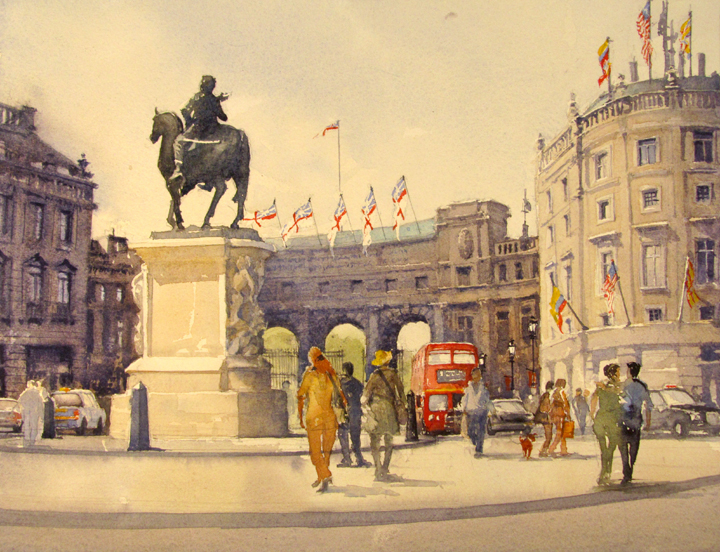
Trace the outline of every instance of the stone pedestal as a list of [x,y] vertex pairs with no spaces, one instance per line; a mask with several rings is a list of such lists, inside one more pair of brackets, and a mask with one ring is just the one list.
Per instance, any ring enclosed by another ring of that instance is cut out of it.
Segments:
[[[261,357],[264,316],[256,301],[264,278],[264,264],[275,248],[263,242],[255,230],[216,228],[207,230],[154,233],[151,241],[133,246],[144,262],[142,272],[133,283],[135,298],[142,309],[139,326],[135,333],[135,346],[143,356],[127,368],[129,390],[141,381],[147,388],[151,437],[247,437],[280,436],[287,434],[286,395],[282,390],[271,390],[270,365]],[[113,397],[110,431],[112,437],[125,438],[129,435],[130,393]]]

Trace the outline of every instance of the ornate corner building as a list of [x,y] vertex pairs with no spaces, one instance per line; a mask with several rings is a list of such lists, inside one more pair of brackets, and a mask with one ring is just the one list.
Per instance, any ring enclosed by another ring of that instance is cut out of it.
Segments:
[[487,371],[494,395],[507,394],[511,365],[508,359],[508,343],[513,338],[517,344],[514,372],[514,389],[525,391],[533,378],[527,373],[535,365],[531,356],[538,353],[527,332],[529,318],[538,316],[538,271],[537,240],[525,232],[522,238],[508,238],[507,232],[508,207],[495,201],[470,201],[439,208],[435,219],[403,226],[400,242],[389,228],[374,230],[367,256],[362,255],[362,237],[347,231],[337,235],[333,258],[326,243],[319,244],[315,236],[291,240],[288,249],[279,248],[279,254],[267,261],[264,284],[258,300],[265,314],[267,328],[282,327],[292,331],[299,343],[300,370],[310,346],[325,344],[325,339],[334,327],[347,323],[361,329],[366,336],[367,374],[373,368],[369,363],[376,349],[397,350],[398,335],[405,324],[419,322],[428,323],[432,342],[455,341],[474,343],[487,357]]
[[[705,77],[703,68],[701,76],[679,78],[672,72],[664,79],[624,84],[621,80],[610,96],[603,94],[583,113],[572,100],[565,129],[550,142],[540,139],[536,183],[539,228],[540,302],[544,319],[552,296],[552,280],[568,301],[560,328],[550,316],[542,325],[540,358],[546,379],[567,378],[572,388],[587,387],[603,377],[602,368],[606,363],[637,361],[643,365],[642,377],[652,388],[675,383],[717,402],[720,373],[720,293],[717,254],[720,241],[720,151],[720,76]],[[614,262],[619,278],[610,310],[603,286]],[[694,290],[699,298],[691,307],[685,291],[688,259],[694,269]]]
[[73,162],[40,140],[35,131],[34,120],[35,110],[29,107],[15,108],[0,103],[0,393],[16,395],[24,388],[27,379],[47,378],[52,388],[72,382],[74,375],[86,369],[86,290],[88,271],[87,266],[95,185],[81,166]]

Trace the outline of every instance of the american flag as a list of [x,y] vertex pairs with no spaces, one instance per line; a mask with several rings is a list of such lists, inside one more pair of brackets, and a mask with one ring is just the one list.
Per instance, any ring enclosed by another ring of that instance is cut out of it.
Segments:
[[616,285],[619,279],[614,260],[611,260],[611,264],[606,275],[602,288],[608,307],[608,314],[614,314],[613,304]]
[[392,199],[394,207],[394,223],[393,228],[396,232],[397,239],[399,240],[400,226],[401,221],[405,220],[403,209],[401,202],[407,195],[407,189],[404,175],[397,183],[393,189],[392,194]]
[[283,228],[281,234],[283,241],[286,241],[287,236],[294,228],[296,233],[299,231],[299,222],[311,218],[313,215],[312,205],[309,199],[308,202],[296,210],[293,214],[292,220],[288,221]]
[[643,39],[643,45],[641,50],[643,58],[648,66],[652,66],[651,59],[653,51],[651,40],[651,1],[648,0],[645,6],[638,16],[637,21],[637,28],[639,36]]
[[267,209],[263,211],[255,211],[253,217],[249,218],[244,218],[243,221],[252,221],[256,223],[260,228],[261,226],[260,221],[270,220],[277,217],[277,212],[275,200],[272,205]]

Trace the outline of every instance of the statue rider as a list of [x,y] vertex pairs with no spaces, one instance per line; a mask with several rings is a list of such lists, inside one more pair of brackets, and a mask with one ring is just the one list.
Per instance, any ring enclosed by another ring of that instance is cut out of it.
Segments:
[[[218,120],[227,121],[227,117],[222,108],[221,103],[229,98],[224,92],[217,96],[213,94],[216,83],[214,76],[206,75],[201,79],[199,92],[193,96],[181,111],[186,123],[186,131],[177,137],[174,144],[175,169],[170,178],[170,182],[184,184],[185,179],[181,172],[185,151],[184,142],[189,141],[201,140],[213,134],[218,128]],[[201,188],[208,190],[212,187],[200,185]],[[193,148],[195,144],[191,143],[189,150]]]

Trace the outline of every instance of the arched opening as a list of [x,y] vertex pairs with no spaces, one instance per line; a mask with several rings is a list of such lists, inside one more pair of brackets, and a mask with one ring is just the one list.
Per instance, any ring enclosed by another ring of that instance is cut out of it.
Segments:
[[417,351],[431,340],[431,333],[430,326],[425,322],[413,322],[404,325],[401,329],[398,335],[397,344],[398,355],[397,356],[397,369],[403,383],[404,388],[408,391],[410,384],[411,373],[412,365],[412,359]]
[[366,338],[364,332],[357,327],[351,324],[345,323],[334,327],[327,336],[325,342],[325,352],[326,356],[330,361],[337,372],[340,374],[343,362],[351,362],[354,367],[354,377],[364,382],[364,378],[366,359]]
[[263,335],[264,349],[263,357],[272,365],[271,372],[271,385],[273,389],[284,389],[289,385],[293,387],[297,387],[298,377],[298,341],[295,335],[288,329],[281,327],[274,327],[266,329]]

